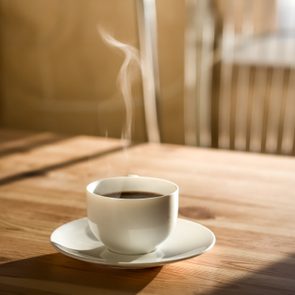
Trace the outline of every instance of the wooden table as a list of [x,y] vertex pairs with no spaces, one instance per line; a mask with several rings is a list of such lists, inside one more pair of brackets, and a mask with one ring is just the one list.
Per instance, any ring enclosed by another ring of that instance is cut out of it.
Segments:
[[[59,139],[27,144],[25,138],[14,140],[9,137],[6,141],[0,141],[0,163],[0,202],[1,206],[0,223],[0,294],[212,294],[295,294],[295,158],[272,156],[167,145],[144,144],[121,150],[122,144],[116,140],[86,137]],[[85,216],[85,185],[93,179],[109,176],[131,174],[129,173],[167,178],[179,184],[181,189],[180,204],[180,216],[198,221],[213,230],[217,238],[217,244],[210,252],[195,258],[157,268],[137,270],[121,270],[102,267],[68,258],[56,252],[49,242],[49,236],[54,229],[65,222]],[[30,166],[34,172],[30,174]]]

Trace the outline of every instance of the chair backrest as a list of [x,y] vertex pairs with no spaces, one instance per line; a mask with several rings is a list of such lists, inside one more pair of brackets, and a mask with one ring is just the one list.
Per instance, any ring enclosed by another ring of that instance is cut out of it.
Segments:
[[294,78],[295,64],[295,3],[290,1],[235,1],[229,0],[220,2],[224,5],[224,13],[222,17],[214,17],[219,20],[219,25],[222,29],[216,40],[218,46],[216,77],[219,81],[218,96],[219,111],[218,130],[218,147],[260,152],[264,152],[284,154],[294,154],[294,142],[295,92]]
[[[185,143],[189,145],[205,146],[240,150],[294,155],[295,151],[295,6],[294,1],[281,0],[277,1],[273,0],[218,0],[214,1],[202,0],[186,0],[186,14],[184,54],[184,126]],[[145,27],[154,27],[154,30],[145,29],[150,32],[149,39],[141,38],[141,44],[154,40],[151,44],[156,44],[155,18],[146,18]],[[150,66],[155,74],[155,63],[157,54],[156,47],[150,49]],[[158,105],[155,101],[158,96],[156,87],[153,96],[143,98],[148,101],[155,100],[153,106]],[[141,0],[142,2],[154,2],[150,0]],[[154,74],[154,80],[159,78]],[[152,125],[157,127],[157,121]]]

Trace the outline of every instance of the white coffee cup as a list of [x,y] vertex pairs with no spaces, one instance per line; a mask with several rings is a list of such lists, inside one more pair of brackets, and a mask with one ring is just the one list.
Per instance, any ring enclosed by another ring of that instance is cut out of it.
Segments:
[[[178,214],[178,206],[179,190],[178,186],[174,183],[164,179],[138,176],[127,176],[123,177],[114,177],[102,179],[90,183],[87,187],[87,213],[90,229],[97,238],[102,241],[109,250],[119,253],[126,254],[142,254],[151,252],[167,238],[173,229],[176,223]],[[130,199],[116,198],[104,195],[123,191],[124,192],[146,192],[159,194],[159,196],[153,197]]]

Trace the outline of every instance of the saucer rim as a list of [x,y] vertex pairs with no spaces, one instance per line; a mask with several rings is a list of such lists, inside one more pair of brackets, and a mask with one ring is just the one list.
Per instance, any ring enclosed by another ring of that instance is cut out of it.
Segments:
[[[211,250],[215,246],[216,242],[216,237],[212,230],[202,224],[199,223],[190,219],[180,218],[178,216],[178,220],[179,220],[196,224],[207,231],[211,235],[212,241],[203,251],[193,252],[196,250],[191,250],[186,253],[194,252],[187,255],[182,254],[176,255],[172,257],[157,261],[143,262],[137,261],[139,262],[110,262],[101,258],[91,257],[87,258],[82,256],[78,254],[72,253],[66,250],[67,248],[57,243],[53,242],[52,237],[56,231],[60,230],[60,229],[68,224],[70,224],[75,221],[80,221],[84,220],[87,221],[87,217],[84,217],[76,219],[72,220],[61,225],[54,230],[53,231],[50,236],[50,241],[54,248],[59,252],[65,255],[74,259],[86,262],[104,266],[104,267],[117,268],[129,269],[134,268],[134,269],[155,267],[164,265],[189,259],[203,254]],[[160,249],[156,249],[155,252],[156,252]],[[177,256],[181,256],[177,258]]]

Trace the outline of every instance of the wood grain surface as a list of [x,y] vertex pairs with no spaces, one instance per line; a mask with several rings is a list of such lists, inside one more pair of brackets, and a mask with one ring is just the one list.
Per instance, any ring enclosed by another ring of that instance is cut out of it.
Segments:
[[[212,294],[295,294],[295,193],[294,189],[295,177],[295,158],[274,156],[166,145],[143,144],[129,149],[105,153],[84,161],[76,162],[47,171],[43,174],[17,179],[0,185],[1,212],[0,217],[0,294]],[[163,177],[176,182],[180,187],[180,216],[200,222],[213,230],[217,238],[217,244],[210,252],[195,258],[157,268],[138,270],[122,270],[106,268],[72,259],[57,253],[49,243],[49,236],[54,229],[65,222],[85,216],[85,185],[92,180],[101,177],[132,174]],[[104,143],[105,139],[91,138],[99,146]],[[50,157],[51,152],[44,145],[44,158]],[[30,152],[30,161],[34,162],[35,147]],[[60,162],[64,162],[64,155],[61,151]],[[63,145],[60,141],[60,152]],[[38,163],[41,158],[36,157]]]
[[101,154],[118,149],[121,149],[124,144],[123,141],[107,138],[100,138],[99,142],[95,137],[85,136],[64,136],[51,133],[31,133],[20,131],[0,130],[0,184],[4,184],[18,179],[46,173],[47,171],[52,170],[96,157]]

